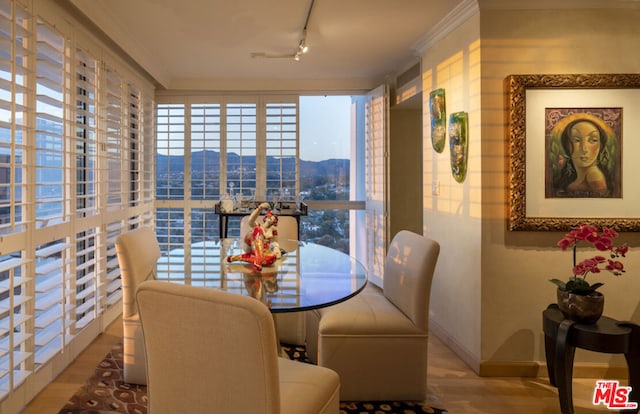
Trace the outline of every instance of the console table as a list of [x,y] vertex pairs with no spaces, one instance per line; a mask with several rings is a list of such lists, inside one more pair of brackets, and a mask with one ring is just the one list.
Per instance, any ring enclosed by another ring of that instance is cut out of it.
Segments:
[[[573,414],[572,387],[572,375],[575,349],[579,348],[601,353],[624,353],[629,372],[629,384],[632,388],[630,395],[630,401],[640,402],[640,326],[631,322],[623,322],[603,316],[594,324],[582,324],[566,319],[556,304],[551,304],[543,313],[543,329],[545,336],[545,352],[549,378],[551,385],[557,387],[560,405],[562,414]],[[620,411],[624,413],[638,413],[638,409]]]
[[[215,204],[215,213],[219,215],[219,239],[227,238],[228,230],[228,223],[229,217],[241,217],[250,215],[256,206],[260,205],[262,202],[255,201],[257,202],[250,202],[252,205],[247,205],[229,212],[222,211],[221,207],[219,202]],[[300,209],[296,208],[296,203],[292,201],[291,202],[279,201],[275,204],[273,212],[279,216],[292,216],[296,219],[298,227],[298,239],[300,239],[300,216],[307,216],[308,208],[305,203],[300,203]]]

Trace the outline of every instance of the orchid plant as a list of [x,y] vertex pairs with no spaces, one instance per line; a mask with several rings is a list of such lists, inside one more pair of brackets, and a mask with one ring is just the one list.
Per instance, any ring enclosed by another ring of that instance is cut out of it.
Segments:
[[[591,295],[604,284],[599,282],[591,284],[585,280],[589,273],[600,273],[603,269],[617,276],[622,275],[625,271],[623,263],[617,259],[625,257],[629,247],[625,244],[617,247],[613,245],[613,241],[618,235],[617,231],[603,226],[601,233],[594,225],[581,224],[575,229],[566,234],[557,244],[562,250],[573,249],[573,264],[572,275],[566,283],[556,278],[549,280],[561,290],[580,295]],[[577,263],[576,259],[578,242],[587,242],[599,251],[608,252],[609,258],[599,255],[594,256]]]

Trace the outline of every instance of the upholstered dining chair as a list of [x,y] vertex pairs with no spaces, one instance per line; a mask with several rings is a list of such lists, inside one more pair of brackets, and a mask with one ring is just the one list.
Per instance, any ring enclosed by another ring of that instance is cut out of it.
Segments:
[[222,413],[229,414],[261,413],[266,414],[294,414],[339,413],[339,376],[329,369],[278,357],[274,323],[268,307],[252,298],[211,288],[183,285],[155,280],[141,283],[136,293],[142,324],[147,357],[148,395],[149,412],[155,414],[189,413],[194,414]]
[[123,301],[123,372],[125,382],[135,384],[146,384],[145,353],[141,326],[135,296],[135,290],[142,281],[149,279],[155,279],[156,264],[161,254],[155,232],[151,227],[142,227],[119,235],[115,244],[121,274]]
[[341,399],[349,401],[376,400],[422,400],[426,399],[428,326],[429,299],[433,275],[440,249],[439,244],[435,241],[409,231],[404,230],[397,233],[390,244],[384,265],[382,289],[369,283],[361,293],[350,299],[337,305],[307,312],[307,352],[312,360],[317,360],[318,365],[330,368],[338,373],[341,379]]
[[[285,313],[274,314],[277,326],[277,333],[279,341],[285,343],[302,345],[305,341],[305,316],[304,312],[291,312]],[[279,216],[277,225],[278,239],[281,248],[290,252],[296,249],[295,243],[298,239],[298,223],[294,216]],[[248,230],[248,220],[249,216],[245,216],[241,219],[240,226],[240,233],[243,238]],[[262,220],[262,215],[257,220]]]

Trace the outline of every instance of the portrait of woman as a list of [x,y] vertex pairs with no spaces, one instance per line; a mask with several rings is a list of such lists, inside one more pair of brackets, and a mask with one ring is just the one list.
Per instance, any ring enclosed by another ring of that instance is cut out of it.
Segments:
[[621,198],[621,140],[620,133],[621,113],[619,108],[609,108],[607,109],[574,110],[562,109],[547,109],[547,155],[546,198],[572,197],[577,198]]

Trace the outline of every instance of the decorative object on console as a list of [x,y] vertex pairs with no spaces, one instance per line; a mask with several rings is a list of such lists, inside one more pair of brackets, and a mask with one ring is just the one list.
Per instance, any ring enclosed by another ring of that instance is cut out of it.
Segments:
[[[602,270],[606,270],[616,276],[622,275],[625,271],[623,263],[617,259],[625,256],[628,251],[628,246],[624,244],[620,246],[613,246],[613,240],[619,235],[615,230],[605,227],[600,232],[596,226],[581,224],[575,229],[567,233],[557,244],[563,251],[572,248],[573,260],[572,276],[565,282],[556,278],[549,280],[557,286],[558,306],[566,318],[572,320],[584,323],[595,323],[602,314],[604,303],[604,296],[596,290],[604,284],[598,281],[591,284],[585,280],[589,273],[598,273]],[[588,243],[601,252],[608,252],[609,258],[599,255],[577,262],[577,246],[580,241]]]
[[227,194],[226,194],[221,198],[220,203],[220,210],[223,212],[227,213],[231,213],[234,209],[234,202],[232,198]]

